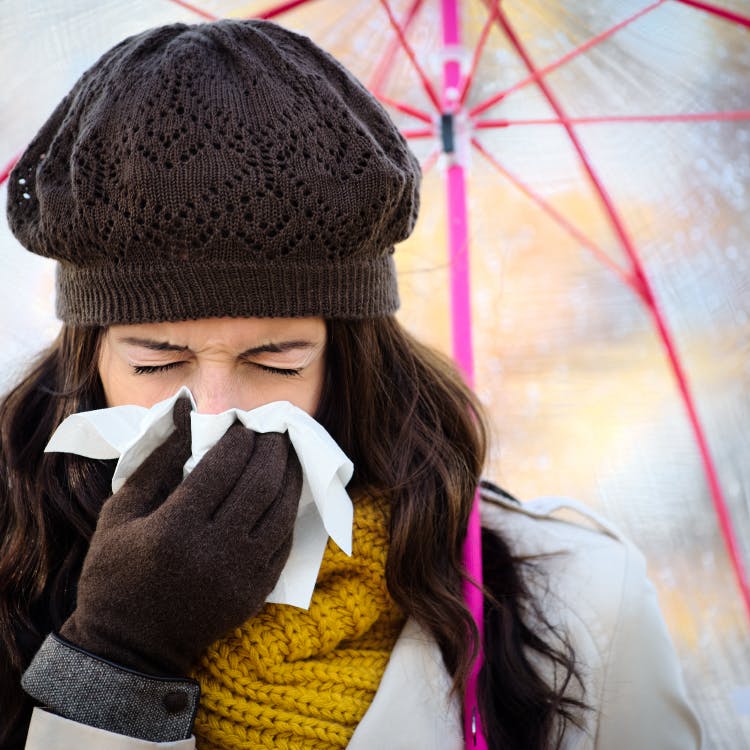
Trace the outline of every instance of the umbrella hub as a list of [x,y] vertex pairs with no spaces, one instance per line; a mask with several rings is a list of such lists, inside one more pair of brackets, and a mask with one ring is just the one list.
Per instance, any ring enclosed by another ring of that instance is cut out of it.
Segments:
[[455,125],[453,113],[445,113],[441,115],[440,122],[440,130],[442,146],[442,149],[445,154],[452,154],[455,150],[455,134],[454,129]]
[[459,164],[465,167],[469,164],[472,127],[472,123],[467,111],[464,107],[451,111],[443,111],[436,118],[433,131],[439,140],[438,146],[440,152],[449,164]]

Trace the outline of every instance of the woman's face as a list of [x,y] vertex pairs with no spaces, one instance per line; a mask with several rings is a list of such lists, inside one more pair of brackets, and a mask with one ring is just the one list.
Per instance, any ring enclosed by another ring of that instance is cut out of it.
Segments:
[[248,410],[273,401],[287,400],[312,415],[317,410],[324,379],[326,327],[322,318],[213,318],[198,320],[111,326],[104,335],[100,350],[98,367],[108,406],[132,404],[148,407],[171,396],[183,385],[191,389],[200,413],[218,413],[233,407]]

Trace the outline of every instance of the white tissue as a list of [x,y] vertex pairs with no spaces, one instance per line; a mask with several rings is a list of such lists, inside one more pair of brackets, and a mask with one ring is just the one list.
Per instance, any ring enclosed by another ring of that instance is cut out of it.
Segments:
[[57,428],[44,452],[67,452],[100,459],[119,459],[112,480],[112,492],[116,492],[147,456],[173,432],[172,410],[178,398],[186,395],[194,406],[191,415],[192,454],[183,468],[186,476],[203,456],[217,442],[236,419],[255,432],[287,432],[302,466],[303,484],[290,555],[278,581],[267,601],[308,608],[329,535],[346,554],[351,555],[353,507],[345,488],[353,473],[353,465],[325,429],[304,411],[286,401],[273,402],[249,411],[234,409],[218,414],[201,414],[195,411],[195,402],[188,388],[182,387],[175,395],[149,408],[129,405],[78,413],[70,416]]

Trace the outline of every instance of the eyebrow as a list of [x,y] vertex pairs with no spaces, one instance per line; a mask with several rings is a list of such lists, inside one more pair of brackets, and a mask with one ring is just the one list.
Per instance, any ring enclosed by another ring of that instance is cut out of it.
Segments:
[[[312,349],[317,345],[305,340],[292,340],[281,342],[273,342],[250,348],[240,354],[239,358],[246,358],[265,353],[283,353],[297,349]],[[189,347],[172,344],[168,342],[130,336],[118,338],[118,342],[137,346],[156,351],[163,351],[183,353],[189,351]]]

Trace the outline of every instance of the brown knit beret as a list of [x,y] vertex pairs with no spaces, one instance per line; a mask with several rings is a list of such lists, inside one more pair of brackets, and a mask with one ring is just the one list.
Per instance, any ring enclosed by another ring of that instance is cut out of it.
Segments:
[[226,316],[311,316],[358,318],[388,315],[399,307],[392,247],[411,233],[419,205],[420,166],[384,109],[342,65],[308,39],[267,21],[223,20],[199,25],[171,24],[129,37],[108,51],[81,77],[34,138],[10,175],[7,212],[12,232],[29,251],[58,260],[57,313],[70,324],[99,325]]

